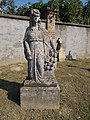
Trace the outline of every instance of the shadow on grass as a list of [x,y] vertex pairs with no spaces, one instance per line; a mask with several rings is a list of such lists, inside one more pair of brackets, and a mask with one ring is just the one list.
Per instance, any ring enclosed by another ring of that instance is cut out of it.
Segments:
[[6,90],[8,93],[7,92],[8,98],[8,99],[14,102],[19,105],[20,105],[20,89],[22,86],[22,84],[14,82],[11,82],[7,80],[1,79],[0,80],[0,89]]
[[71,67],[72,67],[81,69],[86,70],[89,72],[90,72],[90,68],[81,68],[77,66],[69,65],[66,66]]

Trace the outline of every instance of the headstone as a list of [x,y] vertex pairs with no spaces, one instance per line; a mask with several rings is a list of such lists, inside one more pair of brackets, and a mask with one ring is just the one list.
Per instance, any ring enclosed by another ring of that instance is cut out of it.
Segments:
[[72,60],[73,59],[71,53],[71,52],[70,50],[67,56],[66,55],[66,60]]
[[66,56],[65,55],[65,51],[63,47],[62,39],[60,38],[58,38],[56,42],[56,46],[57,56],[57,60],[58,62],[62,62],[65,61]]
[[61,62],[65,61],[66,56],[65,55],[65,51],[62,45],[61,48],[59,52],[59,61]]
[[28,75],[25,81],[24,80],[24,85],[20,90],[20,97],[21,107],[25,109],[59,109],[60,95],[60,90],[59,86],[55,77],[54,71],[55,67],[55,57],[56,52],[50,36],[47,30],[43,28],[41,28],[40,16],[40,12],[36,9],[32,9],[31,11],[30,18],[30,24],[26,31],[23,43],[24,47],[24,49],[25,57],[28,62]]

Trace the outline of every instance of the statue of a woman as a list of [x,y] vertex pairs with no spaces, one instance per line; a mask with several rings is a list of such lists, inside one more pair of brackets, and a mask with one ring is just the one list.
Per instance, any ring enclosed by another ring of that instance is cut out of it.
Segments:
[[24,44],[24,48],[25,58],[27,59],[28,63],[28,78],[26,79],[31,80],[33,80],[38,83],[43,83],[44,81],[44,72],[47,70],[52,70],[54,66],[55,60],[55,50],[52,42],[47,30],[43,28],[41,28],[40,23],[40,13],[37,9],[33,9],[31,10],[30,19],[30,24],[28,28],[27,27],[23,43]]

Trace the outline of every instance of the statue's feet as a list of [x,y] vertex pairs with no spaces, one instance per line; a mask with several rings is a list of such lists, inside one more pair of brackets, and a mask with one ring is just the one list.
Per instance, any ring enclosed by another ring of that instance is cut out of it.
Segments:
[[35,80],[31,78],[27,77],[26,76],[26,80],[24,82],[24,86],[30,87],[28,86],[33,87],[37,87],[35,86],[42,87],[47,87],[51,86],[52,87],[56,87],[57,85],[57,83],[52,79],[47,78],[49,77],[43,76],[45,77],[39,80]]
[[45,79],[38,80],[40,81],[36,83],[39,84],[43,85],[41,86],[46,86],[46,87],[50,86],[55,87],[57,86],[57,83],[53,81],[52,81],[46,77],[43,78]]

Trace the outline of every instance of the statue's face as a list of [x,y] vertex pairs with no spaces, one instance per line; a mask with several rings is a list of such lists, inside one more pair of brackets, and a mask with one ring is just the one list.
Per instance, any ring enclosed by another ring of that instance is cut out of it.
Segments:
[[37,23],[38,23],[38,22],[40,19],[40,17],[34,16],[33,19],[34,22]]

